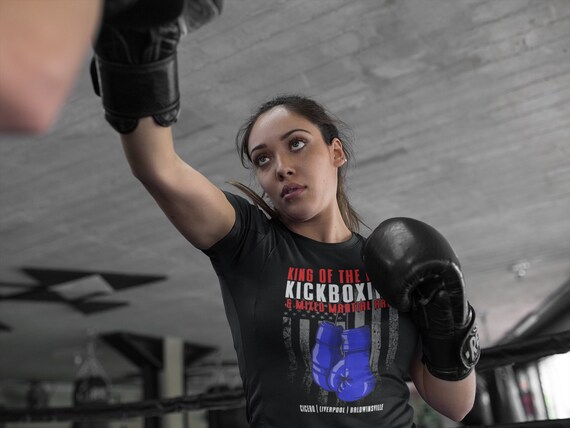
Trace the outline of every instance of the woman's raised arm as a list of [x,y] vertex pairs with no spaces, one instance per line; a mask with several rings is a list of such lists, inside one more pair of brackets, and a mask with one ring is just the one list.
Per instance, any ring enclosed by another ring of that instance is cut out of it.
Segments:
[[185,162],[175,153],[171,128],[157,125],[152,118],[148,117],[140,120],[138,126],[131,134],[121,135],[124,150],[134,176],[138,178],[153,197],[173,224],[187,240],[199,249],[207,249],[228,233],[235,221],[235,211],[221,190],[200,173]]
[[[222,192],[201,174],[186,163],[176,154],[170,126],[176,122],[180,107],[177,67],[177,47],[181,37],[190,29],[195,29],[211,20],[221,12],[221,1],[201,2],[198,15],[194,16],[194,9],[186,9],[185,1],[179,0],[167,4],[148,2],[141,4],[129,2],[112,10],[106,9],[95,45],[95,60],[91,70],[95,92],[102,97],[106,120],[121,136],[125,153],[134,175],[141,181],[179,231],[197,248],[207,249],[229,232],[235,220],[235,211]],[[190,27],[184,25],[185,18],[189,20]]]

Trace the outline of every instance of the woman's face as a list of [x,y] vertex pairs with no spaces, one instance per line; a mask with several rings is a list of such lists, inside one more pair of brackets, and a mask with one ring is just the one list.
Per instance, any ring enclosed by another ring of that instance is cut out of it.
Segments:
[[252,128],[248,144],[248,151],[253,163],[259,183],[269,197],[285,224],[303,222],[318,219],[336,208],[337,171],[344,162],[344,154],[340,140],[336,137],[330,145],[325,144],[319,128],[308,120],[280,106],[270,110],[259,117]]

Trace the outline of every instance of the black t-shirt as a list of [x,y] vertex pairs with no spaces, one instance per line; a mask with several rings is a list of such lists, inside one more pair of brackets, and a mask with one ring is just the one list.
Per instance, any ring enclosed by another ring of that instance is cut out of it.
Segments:
[[372,287],[366,275],[360,254],[364,239],[355,233],[347,242],[333,244],[318,242],[291,232],[279,220],[268,219],[262,211],[240,196],[225,193],[236,212],[236,222],[227,236],[206,251],[219,278],[226,312],[230,325],[246,396],[248,418],[252,427],[288,428],[375,427],[408,427],[412,426],[413,410],[408,404],[409,390],[404,380],[418,340],[417,332],[409,317],[390,307]]

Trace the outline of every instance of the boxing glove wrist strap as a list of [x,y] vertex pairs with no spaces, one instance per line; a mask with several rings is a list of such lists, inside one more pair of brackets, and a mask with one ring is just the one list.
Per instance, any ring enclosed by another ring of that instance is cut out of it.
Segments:
[[98,56],[96,57],[91,69],[93,84],[96,93],[101,96],[106,113],[106,119],[116,131],[124,134],[132,132],[136,127],[140,118],[151,115],[160,126],[169,126],[177,120],[179,112],[180,100],[177,69],[177,57],[175,53],[158,61],[144,64],[125,64],[109,62]]
[[466,325],[455,329],[454,335],[442,336],[437,336],[425,331],[422,335],[423,355],[422,360],[431,374],[441,379],[455,381],[466,378],[471,372],[479,360],[480,352],[480,347],[475,313],[471,305],[468,304],[468,316]]

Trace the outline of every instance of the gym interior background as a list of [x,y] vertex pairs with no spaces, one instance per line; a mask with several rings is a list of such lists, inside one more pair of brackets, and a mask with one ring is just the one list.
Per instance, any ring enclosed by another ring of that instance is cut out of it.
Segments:
[[[348,183],[353,202],[370,228],[388,217],[410,216],[434,225],[449,239],[462,261],[469,299],[477,310],[483,349],[520,344],[528,356],[513,364],[512,353],[501,365],[480,371],[479,409],[465,423],[486,424],[570,418],[570,354],[563,352],[569,336],[556,336],[570,330],[570,2],[564,0],[302,1],[227,0],[222,17],[182,40],[179,51],[182,112],[174,131],[179,153],[222,188],[229,189],[225,181],[234,179],[253,184],[251,172],[242,169],[234,145],[235,132],[257,103],[277,93],[303,93],[324,103],[354,130],[356,153]],[[3,135],[0,147],[0,405],[5,410],[33,411],[74,405],[78,388],[101,389],[108,404],[124,404],[179,396],[196,397],[206,394],[227,399],[200,402],[189,410],[145,419],[141,416],[94,423],[65,420],[43,422],[5,421],[4,428],[32,428],[80,426],[141,427],[238,427],[244,411],[239,392],[241,386],[217,280],[206,258],[181,238],[130,173],[116,135],[104,120],[100,100],[92,92],[87,59],[73,92],[52,131],[41,137]],[[539,355],[524,343],[551,335],[564,338],[551,356]],[[424,409],[413,393],[419,426],[455,426]]]

